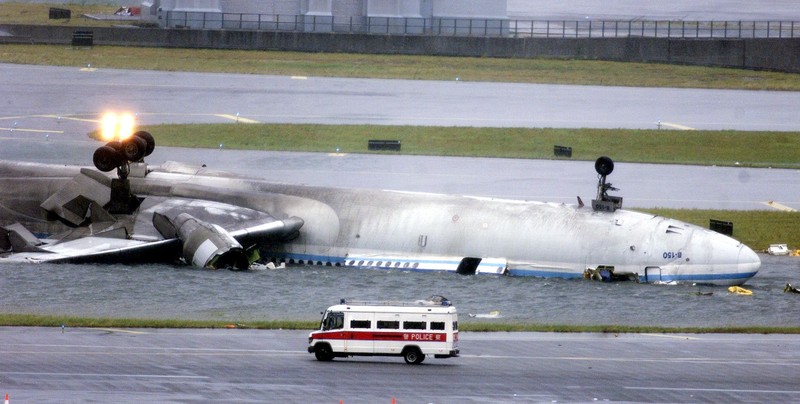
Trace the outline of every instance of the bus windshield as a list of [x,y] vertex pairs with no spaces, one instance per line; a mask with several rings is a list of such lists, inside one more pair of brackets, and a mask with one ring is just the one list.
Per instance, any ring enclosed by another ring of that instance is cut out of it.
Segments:
[[342,312],[327,312],[323,318],[321,326],[323,331],[328,330],[342,329],[344,324],[344,316]]

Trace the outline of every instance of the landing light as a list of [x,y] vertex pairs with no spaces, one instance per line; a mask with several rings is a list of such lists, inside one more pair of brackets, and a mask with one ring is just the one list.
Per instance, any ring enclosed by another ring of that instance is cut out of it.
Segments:
[[133,114],[127,113],[118,114],[114,112],[108,112],[103,115],[101,122],[101,132],[102,138],[106,141],[120,141],[129,138],[134,133],[135,121]]

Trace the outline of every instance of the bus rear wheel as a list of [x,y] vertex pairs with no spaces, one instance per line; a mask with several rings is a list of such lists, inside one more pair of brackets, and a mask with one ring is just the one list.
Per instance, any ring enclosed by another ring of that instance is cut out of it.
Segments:
[[407,348],[403,354],[404,359],[407,364],[420,364],[425,360],[425,355],[421,353],[418,348]]

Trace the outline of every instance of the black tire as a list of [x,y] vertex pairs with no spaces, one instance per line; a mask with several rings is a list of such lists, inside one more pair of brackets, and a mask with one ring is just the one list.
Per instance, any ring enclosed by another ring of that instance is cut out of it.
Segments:
[[407,364],[420,364],[425,360],[425,355],[421,353],[418,348],[407,348],[403,353],[403,358]]
[[333,360],[334,356],[332,351],[330,347],[326,344],[319,344],[315,346],[314,352],[316,359],[320,361],[329,361]]
[[132,136],[122,142],[121,152],[124,157],[129,161],[135,162],[136,161],[140,161],[145,155],[147,144],[145,140],[139,137]]
[[138,131],[133,134],[134,137],[142,138],[146,142],[146,146],[144,156],[149,156],[153,151],[155,147],[155,142],[153,136],[149,132],[145,131]]
[[93,157],[94,164],[97,169],[104,172],[110,172],[124,163],[123,158],[117,150],[110,146],[106,145],[95,150]]
[[597,173],[603,176],[609,175],[613,172],[614,166],[613,160],[610,157],[602,156],[596,160],[595,167]]

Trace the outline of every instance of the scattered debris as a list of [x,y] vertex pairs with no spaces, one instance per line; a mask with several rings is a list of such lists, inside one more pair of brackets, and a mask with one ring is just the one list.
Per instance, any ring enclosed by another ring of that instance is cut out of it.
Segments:
[[596,268],[588,268],[584,271],[583,276],[584,279],[588,279],[606,282],[625,281],[631,281],[638,282],[639,278],[638,274],[632,273],[614,273],[614,266],[605,266],[601,265]]
[[752,291],[738,286],[731,286],[728,288],[728,292],[732,294],[748,295],[752,295],[753,293]]
[[137,7],[121,7],[113,14],[120,16],[137,16],[141,14],[141,8]]
[[796,293],[800,294],[800,289],[797,288],[792,286],[790,283],[787,283],[784,289],[784,292],[787,293]]
[[498,318],[503,317],[500,315],[500,311],[495,310],[488,313],[484,313],[478,314],[468,313],[469,317],[476,318]]
[[788,255],[790,254],[790,250],[788,248],[787,244],[772,244],[767,248],[766,252],[771,255],[781,256]]

